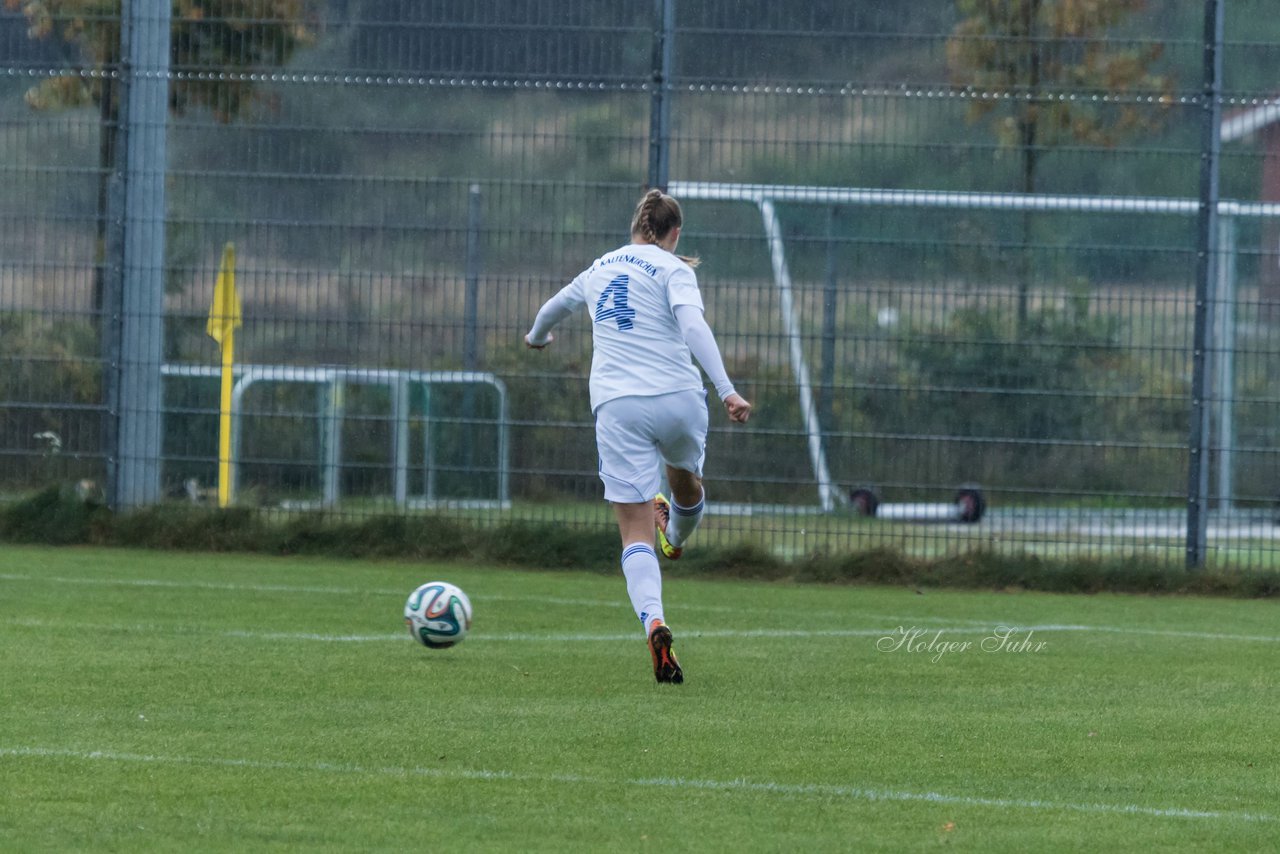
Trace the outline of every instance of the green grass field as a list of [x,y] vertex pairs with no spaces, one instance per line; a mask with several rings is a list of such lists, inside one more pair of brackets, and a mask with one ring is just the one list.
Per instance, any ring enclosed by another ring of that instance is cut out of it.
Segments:
[[[1277,610],[1275,601],[945,592],[672,579],[666,585],[667,610],[688,681],[682,686],[657,686],[620,575],[524,572],[473,567],[102,550],[4,547],[0,552],[0,851],[288,850],[781,851],[1273,850],[1280,837],[1280,747],[1275,737]],[[440,576],[467,589],[477,612],[471,637],[454,650],[428,651],[410,640],[400,620],[404,599],[417,584]],[[1015,628],[996,651],[999,626]]]

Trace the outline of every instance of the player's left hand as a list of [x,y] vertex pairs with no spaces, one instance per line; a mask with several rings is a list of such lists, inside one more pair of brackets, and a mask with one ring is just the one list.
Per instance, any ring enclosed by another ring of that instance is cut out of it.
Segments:
[[554,334],[548,333],[546,341],[539,344],[531,343],[528,333],[523,337],[527,348],[537,350],[543,349],[555,340]]
[[739,423],[745,423],[749,418],[752,408],[752,404],[736,392],[726,397],[723,402],[730,420]]

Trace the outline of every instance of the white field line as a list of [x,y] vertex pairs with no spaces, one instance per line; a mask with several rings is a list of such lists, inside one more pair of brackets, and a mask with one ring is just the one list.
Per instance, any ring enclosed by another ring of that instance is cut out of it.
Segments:
[[[949,631],[967,627],[976,630],[1012,629],[1016,631],[1066,632],[1126,634],[1208,640],[1280,643],[1280,636],[1239,634],[1085,624],[1022,625],[1012,621],[988,621],[914,615],[910,616],[851,611],[805,612],[808,619],[861,617],[931,630],[942,629]],[[348,596],[375,595],[402,596],[404,591],[387,589],[251,584],[220,582],[193,582],[162,579],[112,579],[16,574],[0,574],[0,581],[42,582],[59,584],[218,590],[233,592],[275,592]],[[833,637],[884,634],[898,630],[896,626],[891,629],[767,630],[684,631],[694,636],[736,638],[761,637]],[[580,607],[629,608],[625,600],[603,600],[486,594],[473,597],[476,601],[512,601]],[[237,636],[276,639],[325,640],[386,640],[390,635],[351,636],[293,633],[245,632],[231,633]],[[616,640],[622,635],[566,635],[517,635],[487,636],[491,639],[521,641]],[[773,613],[774,609],[755,609],[726,606],[688,604],[680,607],[687,610],[739,614],[762,612]],[[106,629],[125,629],[125,626],[97,626]],[[138,630],[152,630],[139,625]]]
[[1055,810],[1092,814],[1114,814],[1181,819],[1265,823],[1280,822],[1279,816],[1257,812],[1209,810],[1177,807],[1154,807],[1121,803],[1057,801],[1001,798],[827,784],[792,784],[744,779],[635,778],[561,774],[544,774],[485,769],[445,769],[416,766],[367,766],[343,763],[308,763],[232,758],[207,758],[38,747],[0,747],[0,757],[175,765],[359,776],[526,782],[599,786],[614,786],[757,793],[791,797],[841,798],[870,802],[919,802],[1012,810]]
[[0,575],[0,581],[27,582],[40,582],[72,585],[186,589],[240,592],[274,592],[337,595],[398,594],[402,591],[369,588],[351,588],[296,585],[248,584],[223,582],[183,581],[167,579],[120,579],[85,577],[72,577],[6,573]]
[[[222,582],[190,582],[165,579],[119,579],[0,573],[0,582],[39,582],[80,586],[113,586],[189,590],[217,590],[231,592],[304,594],[346,596],[372,595],[407,596],[407,590],[380,588],[354,588]],[[470,596],[475,601],[501,601],[526,602],[556,606],[625,609],[631,608],[624,598],[607,600],[546,596],[519,596],[486,593]],[[875,619],[913,621],[937,621],[934,617],[900,616],[852,611],[805,611],[809,619],[825,618],[838,619],[859,616]],[[753,613],[775,613],[773,608],[752,609],[733,606],[692,603],[680,606],[683,610],[736,614]],[[990,621],[941,619],[950,624],[986,627]]]
[[1097,625],[1067,625],[1047,624],[1045,625],[1013,626],[1015,631],[1067,632],[1129,634],[1150,636],[1192,639],[1271,643],[1280,643],[1280,636],[1266,635],[1255,635],[1179,630],[1169,630],[1132,627]]
[[[60,621],[18,617],[0,619],[0,625],[66,630],[89,631],[97,633],[122,632],[185,635],[203,638],[213,637],[289,641],[313,641],[337,643],[400,642],[411,640],[407,632],[367,634],[336,634],[250,630],[229,630],[210,632],[194,629],[189,625],[169,625],[154,623],[89,623],[67,620]],[[898,628],[853,628],[821,630],[788,629],[708,630],[686,630],[681,633],[681,638],[737,639],[746,638],[829,638],[897,636]],[[633,633],[508,633],[501,634],[475,633],[469,636],[471,641],[528,643],[535,642],[561,643],[568,642],[633,642],[644,637],[638,629]],[[958,627],[934,625],[929,631],[954,631]]]
[[[1044,625],[985,624],[981,627],[947,624],[943,621],[926,619],[910,626],[897,625],[874,628],[797,629],[713,629],[681,628],[681,639],[828,638],[887,637],[900,640],[904,631],[918,629],[926,633],[920,643],[928,642],[931,633],[983,632],[1044,633],[1109,633],[1220,641],[1280,643],[1280,636],[1236,634],[1091,625]],[[335,634],[244,629],[209,632],[187,625],[168,625],[156,623],[87,623],[79,621],[54,621],[35,618],[0,618],[0,625],[80,631],[149,633],[282,641],[308,641],[338,643],[391,642],[409,639],[408,633]],[[468,637],[475,642],[561,643],[570,642],[634,642],[642,634],[638,633],[475,633]]]

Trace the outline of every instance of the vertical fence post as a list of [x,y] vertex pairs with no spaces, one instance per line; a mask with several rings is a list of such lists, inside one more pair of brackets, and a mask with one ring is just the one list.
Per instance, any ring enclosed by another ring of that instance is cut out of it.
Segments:
[[[102,396],[101,445],[104,464],[104,493],[108,505],[114,509],[120,506],[118,485],[119,481],[120,426],[121,296],[123,290],[124,192],[124,166],[119,144],[123,141],[122,125],[111,127],[104,123],[99,132],[116,134],[116,149],[106,187],[102,279],[98,318],[102,367]],[[126,99],[126,85],[122,79],[114,87],[117,98]]]
[[[468,190],[468,222],[466,239],[463,362],[465,370],[473,371],[478,369],[478,293],[479,285],[481,230],[481,187],[473,183]],[[475,389],[470,383],[463,387],[462,412],[462,443],[461,466],[470,476],[474,461],[475,405]]]
[[1214,317],[1213,379],[1215,386],[1214,398],[1216,414],[1214,441],[1217,448],[1216,463],[1218,511],[1228,515],[1234,511],[1234,451],[1236,442],[1234,413],[1235,401],[1235,353],[1237,333],[1236,320],[1236,261],[1237,253],[1236,218],[1232,215],[1221,215],[1219,225],[1219,262],[1216,266],[1216,287]]
[[1208,398],[1211,392],[1208,365],[1212,339],[1212,315],[1219,235],[1218,226],[1222,51],[1224,17],[1222,0],[1206,0],[1204,7],[1202,120],[1201,131],[1201,156],[1194,328],[1187,498],[1186,565],[1190,568],[1203,567],[1206,555],[1209,484],[1209,425],[1211,408]]
[[170,4],[128,0],[122,7],[121,38],[124,137],[121,214],[119,320],[107,334],[117,336],[118,372],[107,370],[108,376],[118,378],[118,385],[107,397],[117,405],[118,418],[114,452],[113,479],[109,485],[112,506],[122,510],[154,503],[161,499],[161,465],[163,437],[162,378],[164,314],[165,187],[170,49]]
[[345,411],[346,381],[335,372],[328,376],[320,387],[322,404],[321,419],[322,465],[322,505],[326,508],[336,507],[341,495],[342,463],[343,459],[342,436]]
[[409,381],[403,373],[397,373],[391,385],[392,442],[393,450],[393,493],[396,507],[402,511],[407,508],[408,494],[408,479],[410,436],[410,392]]
[[655,28],[653,37],[648,187],[666,191],[669,180],[670,142],[670,83],[673,71],[674,52],[675,0],[655,0]]
[[478,363],[478,296],[480,261],[481,189],[478,184],[472,184],[469,189],[468,200],[468,214],[465,253],[464,344],[463,364],[466,370],[476,370]]

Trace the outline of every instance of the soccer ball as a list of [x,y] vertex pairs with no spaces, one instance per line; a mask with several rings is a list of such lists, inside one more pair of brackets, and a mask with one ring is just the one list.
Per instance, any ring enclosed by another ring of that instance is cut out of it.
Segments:
[[460,588],[448,582],[433,581],[421,585],[410,594],[405,605],[405,622],[411,636],[428,648],[438,649],[450,647],[462,641],[468,632],[472,621],[472,607],[468,597]]

